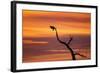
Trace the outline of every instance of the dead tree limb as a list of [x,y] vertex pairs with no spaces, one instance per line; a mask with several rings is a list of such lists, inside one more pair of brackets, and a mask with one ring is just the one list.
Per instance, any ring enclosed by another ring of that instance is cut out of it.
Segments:
[[62,41],[62,39],[61,41],[58,35],[58,33],[56,27],[52,26],[49,27],[54,31],[56,31],[56,37],[59,42],[60,43],[66,46],[66,49],[67,47],[70,52],[72,57],[72,60],[76,60],[75,54],[76,55],[78,55],[82,57],[87,58],[87,57],[83,55],[76,52],[74,52],[74,51],[69,45],[73,39],[71,36],[69,40],[67,43]]
[[73,50],[69,45],[70,41],[71,43],[72,38],[68,41],[68,45],[67,43],[60,40],[58,34],[57,30],[54,26],[50,26],[50,28],[54,31],[55,30],[56,31],[56,35],[57,39],[60,43],[65,45],[66,47],[66,49],[67,47],[70,52],[72,57],[72,60],[76,60],[75,55]]
[[67,44],[69,45],[73,39],[71,36]]
[[87,58],[87,56],[85,56],[79,53],[75,52],[75,55],[78,55],[84,58]]

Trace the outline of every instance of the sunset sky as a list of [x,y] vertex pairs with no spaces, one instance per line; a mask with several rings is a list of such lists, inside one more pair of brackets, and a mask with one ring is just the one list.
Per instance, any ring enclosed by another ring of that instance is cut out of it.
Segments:
[[[90,37],[91,33],[90,29],[91,25],[90,21],[91,17],[90,18],[91,14],[90,13],[86,13],[70,12],[57,12],[45,11],[23,10],[22,14],[23,22],[23,62],[33,62],[50,61],[54,61],[67,60],[71,59],[70,53],[65,46],[59,43],[56,38],[55,31],[52,31],[50,28],[50,26],[55,26],[57,28],[59,36],[62,41],[66,41],[66,43],[71,35],[74,39],[71,44],[70,46],[76,51],[77,51],[85,55],[89,58],[90,58]],[[77,59],[84,59],[79,57],[78,57]]]

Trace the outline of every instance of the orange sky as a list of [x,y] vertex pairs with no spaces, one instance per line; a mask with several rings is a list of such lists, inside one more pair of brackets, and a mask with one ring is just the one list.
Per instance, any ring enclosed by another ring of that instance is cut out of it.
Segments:
[[39,11],[23,10],[22,14],[23,26],[22,30],[23,32],[23,62],[37,62],[48,61],[52,61],[71,60],[71,55],[69,51],[65,46],[58,42],[58,40],[56,38],[55,31],[52,31],[50,27],[51,26],[55,26],[57,28],[60,40],[61,40],[67,43],[70,35],[74,38],[73,39],[70,46],[72,47],[74,51],[77,51],[82,54],[88,57],[86,58],[84,58],[77,56],[77,59],[89,59],[91,58],[90,53],[91,55],[90,49],[91,51],[90,44],[91,40],[90,36],[91,28],[90,22],[91,16],[90,18],[91,14],[90,13],[86,13],[70,12],[59,12],[43,11]]
[[78,34],[81,35],[79,34],[85,35],[89,35],[90,33],[90,14],[88,13],[83,13],[67,12],[56,12],[40,11],[35,11],[27,10],[23,10],[23,36],[26,37],[51,37],[55,36],[55,35],[54,31],[53,33],[49,26],[52,25],[56,27],[57,28],[60,35],[60,36],[69,34],[74,35],[72,34],[76,35]]

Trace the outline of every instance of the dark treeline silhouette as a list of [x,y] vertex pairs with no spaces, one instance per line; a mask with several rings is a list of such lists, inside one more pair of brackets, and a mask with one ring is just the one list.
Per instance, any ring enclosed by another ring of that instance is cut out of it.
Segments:
[[59,39],[58,33],[56,27],[52,26],[50,26],[51,29],[56,32],[56,37],[59,42],[60,43],[66,46],[66,49],[67,47],[70,52],[72,57],[72,60],[76,60],[75,54],[76,55],[78,55],[82,57],[87,58],[87,57],[76,52],[74,52],[74,50],[69,46],[71,42],[73,39],[73,37],[70,37],[69,41],[67,43]]

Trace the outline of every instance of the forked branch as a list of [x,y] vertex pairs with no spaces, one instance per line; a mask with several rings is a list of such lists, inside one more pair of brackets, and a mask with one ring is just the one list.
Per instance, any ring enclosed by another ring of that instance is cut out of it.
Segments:
[[80,54],[75,52],[74,51],[69,45],[73,39],[71,36],[69,40],[67,43],[62,41],[62,39],[61,41],[58,35],[58,33],[56,27],[52,26],[49,27],[54,31],[56,31],[56,37],[59,43],[60,43],[66,46],[66,48],[70,51],[72,58],[72,60],[76,60],[76,59],[75,55],[79,55],[79,56],[87,58],[86,57],[86,56]]

